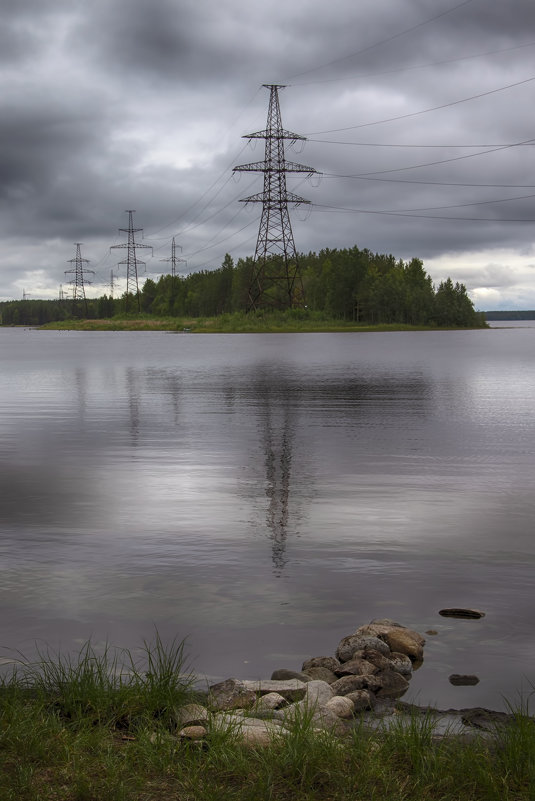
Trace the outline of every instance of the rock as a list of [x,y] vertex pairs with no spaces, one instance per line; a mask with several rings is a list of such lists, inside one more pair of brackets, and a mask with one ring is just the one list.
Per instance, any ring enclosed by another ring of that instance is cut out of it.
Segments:
[[286,725],[291,727],[296,721],[305,720],[310,721],[314,728],[326,730],[339,734],[347,733],[347,725],[343,721],[333,710],[329,709],[325,706],[318,706],[311,709],[305,705],[304,700],[292,705],[285,710],[284,720]]
[[389,649],[387,656],[375,649],[367,647],[362,651],[354,655],[363,659],[376,668],[375,673],[379,670],[390,669],[392,668],[392,655]]
[[[383,639],[382,634],[383,631],[393,630],[402,631],[408,636],[412,637],[420,645],[425,645],[425,639],[419,632],[397,623],[391,621],[388,623],[373,622],[357,629],[357,633],[372,634],[372,636],[376,636],[380,639]],[[378,633],[373,634],[374,630]]]
[[324,706],[335,694],[331,686],[326,682],[318,680],[312,680],[306,684],[306,690],[303,704],[307,704],[308,708],[312,706]]
[[383,625],[391,627],[396,627],[405,628],[405,626],[391,619],[385,618],[380,619],[376,618],[371,621],[371,625]]
[[336,651],[336,657],[341,662],[345,662],[351,660],[355,652],[363,649],[368,646],[386,654],[391,650],[386,643],[375,636],[362,635],[359,630],[357,633],[344,637],[340,642]]
[[334,696],[325,704],[324,709],[333,712],[340,718],[350,718],[354,715],[355,707],[353,701],[346,696]]
[[270,745],[273,741],[274,737],[287,734],[287,730],[284,728],[283,724],[275,720],[263,720],[236,715],[235,713],[220,713],[213,716],[212,722],[213,728],[220,730],[228,730],[241,742],[247,745],[256,745],[265,746]]
[[303,682],[307,682],[310,680],[310,676],[308,674],[301,671],[294,671],[286,669],[278,669],[273,672],[271,676],[271,680],[279,680],[297,679]]
[[405,693],[409,686],[409,682],[402,676],[398,673],[392,670],[384,670],[376,674],[375,678],[380,682],[381,686],[376,693],[377,697],[397,698],[402,696]]
[[515,715],[495,711],[477,707],[460,711],[462,723],[467,726],[475,727],[481,729],[491,732],[495,732],[497,728],[512,723],[515,719]]
[[323,667],[317,666],[319,667],[313,667],[307,668],[306,673],[311,679],[320,680],[324,681],[330,684],[337,680],[337,675],[329,669]]
[[240,739],[244,745],[252,747],[256,746],[267,747],[271,745],[275,736],[273,731],[254,727],[244,727],[240,733]]
[[449,676],[449,681],[452,685],[459,686],[469,686],[478,684],[480,680],[477,676],[473,675],[453,674]]
[[200,740],[207,736],[207,731],[205,727],[200,725],[192,725],[182,728],[179,732],[179,737],[184,739],[195,740]]
[[413,665],[409,657],[403,654],[392,652],[389,660],[391,668],[405,677],[411,677],[413,670]]
[[306,688],[310,682],[303,682],[297,679],[293,678],[283,681],[273,680],[243,681],[242,684],[247,691],[251,691],[255,694],[264,695],[273,692],[277,692],[289,701],[295,701],[304,697]]
[[245,686],[245,682],[231,678],[217,684],[213,685],[209,688],[208,702],[210,707],[215,710],[246,709],[252,706],[256,700],[256,694],[252,689]]
[[287,704],[286,700],[280,693],[272,692],[258,698],[254,706],[254,713],[267,711],[277,709]]
[[184,706],[173,709],[173,718],[176,724],[177,728],[182,728],[186,726],[194,726],[201,725],[209,719],[209,713],[206,708],[199,704],[188,704]]
[[431,636],[433,636],[438,635],[438,631],[433,629],[430,629],[425,631],[425,633]]
[[302,671],[308,671],[309,669],[318,667],[325,668],[334,672],[340,663],[336,658],[328,656],[320,656],[318,657],[314,657],[307,660],[302,664]]
[[349,693],[344,697],[348,698],[353,702],[354,710],[355,712],[366,711],[374,708],[375,704],[375,695],[368,690],[361,689]]
[[479,610],[463,608],[447,608],[439,611],[440,616],[448,617],[470,619],[479,619],[485,616],[485,613]]
[[366,689],[374,692],[380,688],[381,684],[375,675],[366,674],[360,676],[352,675],[343,677],[339,679],[330,686],[334,695],[346,695],[354,691]]
[[423,646],[426,640],[419,633],[407,628],[396,625],[389,626],[382,624],[369,624],[360,628],[358,632],[364,634],[372,634],[385,642],[389,647],[392,652],[398,652],[406,655],[410,658],[412,662],[419,662],[423,661]]
[[240,710],[232,712],[222,712],[214,714],[211,719],[212,727],[219,730],[229,729],[240,732],[244,727],[257,727],[272,730],[281,728],[283,724],[280,720],[276,719],[266,720],[239,714]]
[[336,676],[355,675],[359,675],[372,674],[376,672],[378,668],[373,664],[362,656],[366,651],[357,651],[358,656],[354,656],[350,661],[342,663],[336,672]]

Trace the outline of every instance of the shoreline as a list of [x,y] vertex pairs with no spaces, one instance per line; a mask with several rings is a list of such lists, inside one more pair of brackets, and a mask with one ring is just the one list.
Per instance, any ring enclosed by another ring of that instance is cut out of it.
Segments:
[[489,330],[490,326],[475,327],[433,326],[414,326],[402,324],[369,324],[345,323],[340,321],[310,322],[303,320],[296,321],[294,326],[286,321],[279,324],[269,321],[265,323],[257,318],[252,324],[240,323],[238,327],[231,322],[223,324],[216,318],[178,320],[139,318],[137,319],[94,319],[53,322],[35,327],[41,331],[163,331],[177,333],[249,334],[286,333],[352,333],[397,332]]

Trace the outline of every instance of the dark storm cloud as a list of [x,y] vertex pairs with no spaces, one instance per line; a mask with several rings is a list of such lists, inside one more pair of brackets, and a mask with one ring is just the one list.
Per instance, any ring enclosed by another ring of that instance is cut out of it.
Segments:
[[240,198],[262,190],[261,175],[232,176],[232,166],[263,159],[262,141],[250,152],[242,135],[264,128],[269,93],[259,85],[276,81],[290,84],[280,95],[284,127],[309,136],[303,153],[288,149],[287,158],[309,164],[325,174],[318,187],[289,174],[288,187],[314,204],[291,211],[297,248],[302,251],[355,245],[405,258],[422,256],[435,281],[450,275],[467,283],[475,299],[491,297],[504,304],[523,296],[535,307],[531,266],[535,207],[531,144],[498,148],[531,139],[530,107],[535,87],[533,62],[535,9],[528,0],[507,2],[402,0],[338,0],[244,5],[240,0],[189,2],[182,0],[96,0],[92,3],[22,2],[4,4],[3,31],[7,41],[0,57],[0,231],[2,235],[0,297],[16,297],[29,280],[43,297],[56,291],[75,241],[83,241],[101,284],[116,260],[108,246],[122,240],[127,208],[136,208],[136,221],[156,250],[147,270],[158,275],[174,234],[183,247],[189,270],[218,267],[226,250],[236,258],[254,253],[260,207],[239,204]]

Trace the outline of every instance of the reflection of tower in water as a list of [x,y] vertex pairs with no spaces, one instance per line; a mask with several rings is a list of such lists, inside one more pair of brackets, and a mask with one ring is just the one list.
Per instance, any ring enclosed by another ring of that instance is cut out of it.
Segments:
[[291,481],[291,469],[295,423],[295,419],[291,396],[287,387],[283,395],[279,394],[276,403],[272,396],[272,392],[268,387],[264,387],[262,408],[263,428],[263,448],[265,456],[266,484],[266,494],[269,500],[266,516],[266,521],[272,545],[272,559],[275,570],[280,573],[286,564],[286,550],[288,530]]

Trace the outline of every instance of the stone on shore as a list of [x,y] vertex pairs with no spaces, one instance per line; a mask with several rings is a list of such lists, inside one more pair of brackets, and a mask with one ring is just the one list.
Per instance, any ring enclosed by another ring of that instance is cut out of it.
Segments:
[[216,684],[209,687],[209,693],[208,702],[210,707],[214,710],[245,709],[250,708],[256,701],[256,694],[252,689],[245,686],[245,682],[234,678],[230,678],[222,682]]
[[336,651],[336,657],[341,662],[346,662],[351,660],[355,652],[362,650],[367,647],[373,648],[387,655],[390,650],[389,645],[374,635],[362,634],[359,629],[357,633],[344,637],[340,642]]
[[272,692],[258,698],[254,706],[254,713],[263,712],[278,709],[284,706],[289,702],[280,694],[276,692]]
[[373,692],[363,689],[353,691],[344,696],[352,701],[355,712],[366,711],[373,709],[376,702],[376,698]]
[[192,703],[174,709],[172,715],[177,727],[180,728],[202,725],[208,721],[209,717],[209,712],[205,707],[199,704]]
[[293,678],[284,681],[274,680],[243,680],[242,684],[245,690],[252,692],[255,696],[255,700],[257,694],[264,695],[275,691],[289,701],[296,701],[301,699],[305,696],[305,691],[311,682],[304,682]]
[[307,682],[310,681],[310,676],[306,673],[302,671],[295,671],[287,669],[278,669],[273,672],[271,676],[271,680],[285,681],[289,679],[297,679],[303,682]]
[[372,674],[377,672],[377,667],[372,662],[363,657],[365,651],[357,651],[353,658],[346,662],[343,662],[336,671],[336,676],[355,675],[359,675]]
[[317,656],[304,661],[302,665],[302,671],[307,671],[312,668],[322,667],[334,672],[335,672],[340,663],[338,659],[328,656]]
[[403,654],[393,652],[389,659],[391,668],[405,677],[411,677],[413,670],[413,665],[409,657]]
[[311,680],[306,686],[305,696],[302,703],[307,705],[309,708],[313,706],[324,706],[335,694],[331,686],[326,682],[318,680]]
[[326,710],[331,711],[340,718],[347,719],[351,718],[355,711],[355,705],[351,699],[346,696],[334,696],[322,707]]
[[310,679],[321,680],[326,682],[330,684],[337,680],[338,676],[332,671],[327,668],[318,666],[319,667],[313,667],[307,668],[306,673]]
[[339,695],[345,695],[358,690],[368,690],[374,693],[378,691],[382,686],[380,681],[375,674],[365,674],[360,676],[355,675],[345,676],[339,679],[330,686],[334,694]]
[[366,635],[372,635],[385,642],[391,651],[400,653],[408,656],[412,662],[419,662],[423,661],[423,646],[426,640],[419,633],[398,624],[392,625],[387,625],[384,623],[372,623],[357,629],[357,634]]
[[191,725],[185,727],[180,730],[178,735],[180,738],[192,740],[199,740],[204,739],[207,735],[207,730],[204,726],[198,725]]
[[409,682],[400,674],[392,670],[384,670],[376,674],[375,678],[380,682],[381,686],[376,692],[377,697],[397,698],[402,696],[406,692],[409,687]]

